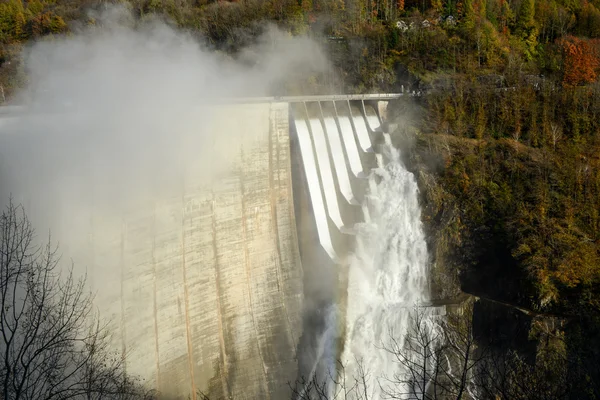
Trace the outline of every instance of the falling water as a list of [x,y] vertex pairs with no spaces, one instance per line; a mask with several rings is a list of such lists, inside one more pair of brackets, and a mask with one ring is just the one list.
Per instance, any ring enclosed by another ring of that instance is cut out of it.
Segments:
[[409,313],[413,305],[428,298],[427,278],[428,270],[428,255],[422,226],[417,184],[414,175],[405,168],[400,159],[400,152],[390,144],[389,136],[385,135],[386,141],[383,154],[378,158],[379,167],[373,170],[369,179],[369,188],[364,207],[368,212],[368,221],[358,227],[356,250],[349,266],[348,303],[346,319],[347,327],[344,351],[342,360],[345,365],[345,376],[350,379],[360,374],[360,367],[368,373],[369,380],[367,390],[368,398],[377,400],[383,397],[381,385],[385,386],[384,380],[402,372],[393,355],[384,350],[392,337],[402,345],[408,328]]

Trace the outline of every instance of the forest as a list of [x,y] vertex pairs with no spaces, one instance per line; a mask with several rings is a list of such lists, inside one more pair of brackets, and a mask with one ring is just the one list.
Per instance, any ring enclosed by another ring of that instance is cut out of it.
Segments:
[[[405,158],[418,176],[425,210],[423,219],[428,230],[441,290],[461,290],[570,320],[565,339],[571,359],[590,383],[599,378],[593,362],[600,347],[600,87],[600,0],[250,0],[228,1],[186,0],[129,0],[124,3],[140,21],[159,13],[170,23],[197,36],[211,49],[232,55],[259,36],[269,22],[292,35],[308,35],[322,42],[332,59],[334,69],[325,75],[312,77],[312,93],[398,92],[403,88],[428,93],[416,99],[392,105],[397,115],[411,122],[410,127],[403,123],[394,137],[408,139],[412,146]],[[105,0],[1,0],[0,5],[0,103],[9,102],[16,90],[28,82],[21,51],[33,40],[51,40],[54,35],[68,35],[84,26],[98,23],[88,11],[106,6]],[[301,89],[288,87],[275,94],[296,94]],[[577,398],[598,396],[597,392]]]

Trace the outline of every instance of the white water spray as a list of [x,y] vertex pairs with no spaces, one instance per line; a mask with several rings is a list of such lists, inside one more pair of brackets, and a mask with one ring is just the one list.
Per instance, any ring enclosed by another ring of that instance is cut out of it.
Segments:
[[[360,374],[360,366],[368,375],[369,381],[366,390],[369,399],[378,400],[384,396],[378,379],[393,378],[395,374],[402,373],[402,366],[397,363],[393,355],[384,350],[392,337],[402,346],[409,326],[409,315],[414,305],[427,300],[429,296],[427,283],[428,267],[428,256],[418,199],[418,188],[414,175],[406,169],[400,160],[400,152],[391,145],[389,136],[385,135],[384,155],[378,158],[379,167],[372,171],[369,181],[369,188],[364,207],[368,209],[369,221],[358,226],[357,246],[349,267],[348,302],[346,318],[347,327],[344,352],[342,360],[345,365],[346,381],[352,380]],[[363,387],[361,395],[365,394]]]

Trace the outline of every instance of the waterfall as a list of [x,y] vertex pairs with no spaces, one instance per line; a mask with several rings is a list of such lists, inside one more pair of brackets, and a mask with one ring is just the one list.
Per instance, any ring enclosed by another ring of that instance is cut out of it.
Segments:
[[[348,299],[346,319],[347,326],[344,350],[342,357],[347,383],[365,371],[368,375],[367,395],[369,399],[378,400],[384,396],[378,379],[392,378],[403,371],[393,356],[382,347],[387,346],[391,337],[402,345],[407,332],[410,312],[413,305],[428,298],[427,276],[428,272],[428,256],[418,197],[418,188],[414,175],[406,169],[400,159],[400,152],[392,146],[386,134],[383,154],[378,157],[378,167],[371,172],[368,190],[363,207],[367,212],[367,222],[358,225],[356,248],[349,265]],[[360,396],[365,396],[362,388]]]

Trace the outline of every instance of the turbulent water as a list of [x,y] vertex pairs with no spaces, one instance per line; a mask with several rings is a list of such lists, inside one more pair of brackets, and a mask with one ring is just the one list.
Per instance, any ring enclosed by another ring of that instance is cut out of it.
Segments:
[[[402,345],[408,328],[409,314],[413,305],[428,298],[427,278],[428,270],[428,255],[422,226],[417,184],[414,175],[405,168],[400,159],[399,151],[391,146],[387,137],[387,143],[384,147],[384,153],[379,159],[379,168],[373,170],[369,179],[369,189],[364,206],[368,221],[358,227],[357,246],[349,269],[348,303],[346,319],[347,327],[344,351],[342,358],[345,368],[346,381],[351,381],[362,374],[361,370],[367,373],[368,380],[366,389],[369,399],[377,400],[383,397],[382,389],[387,383],[386,379],[402,372],[393,355],[384,349],[390,342],[391,336]],[[361,396],[365,395],[363,387]]]

